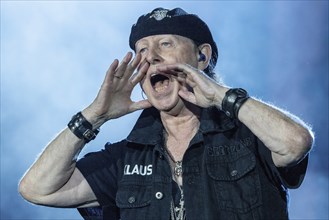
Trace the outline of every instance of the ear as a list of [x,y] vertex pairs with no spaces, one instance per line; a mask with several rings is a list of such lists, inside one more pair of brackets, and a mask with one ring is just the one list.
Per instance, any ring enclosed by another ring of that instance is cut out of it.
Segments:
[[212,52],[212,48],[211,48],[210,44],[204,43],[206,44],[202,44],[198,47],[199,51],[198,65],[198,69],[203,70],[207,68],[209,64],[211,57]]

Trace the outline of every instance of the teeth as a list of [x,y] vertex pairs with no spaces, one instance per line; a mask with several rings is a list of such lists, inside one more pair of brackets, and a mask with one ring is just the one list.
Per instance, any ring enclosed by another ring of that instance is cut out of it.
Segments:
[[165,86],[156,86],[155,89],[156,92],[160,92],[165,91],[168,87],[168,85],[163,85]]
[[158,92],[163,91],[167,88],[168,88],[169,82],[170,79],[165,75],[157,73],[154,73],[150,75],[150,79],[152,86],[154,89],[154,90]]

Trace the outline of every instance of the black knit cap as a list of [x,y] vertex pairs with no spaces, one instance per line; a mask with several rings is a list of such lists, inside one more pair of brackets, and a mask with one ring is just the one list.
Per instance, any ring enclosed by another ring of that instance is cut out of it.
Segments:
[[[216,62],[217,63],[218,51],[216,44],[213,39],[212,35],[206,23],[197,16],[193,14],[189,14],[180,8],[176,8],[172,10],[161,8],[156,8],[151,12],[147,14],[140,16],[136,24],[132,25],[131,32],[129,39],[129,44],[131,48],[135,51],[135,43],[142,38],[149,36],[155,35],[166,34],[171,34],[186,37],[194,41],[198,46],[204,43],[209,43],[212,48],[212,53],[211,66],[215,68]],[[208,73],[212,72],[212,67],[210,70],[209,66],[204,72]]]

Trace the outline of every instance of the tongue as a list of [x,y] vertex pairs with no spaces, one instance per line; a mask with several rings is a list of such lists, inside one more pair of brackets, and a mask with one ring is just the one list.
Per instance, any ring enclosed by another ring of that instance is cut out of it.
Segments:
[[155,83],[154,87],[155,91],[159,92],[163,91],[167,88],[169,84],[169,80],[163,80],[165,81],[160,81]]

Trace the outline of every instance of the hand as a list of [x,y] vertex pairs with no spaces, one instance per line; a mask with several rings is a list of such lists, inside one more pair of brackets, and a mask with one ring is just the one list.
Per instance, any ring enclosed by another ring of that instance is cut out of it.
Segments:
[[160,65],[156,67],[159,72],[163,72],[177,76],[177,80],[184,85],[179,92],[180,97],[189,102],[201,107],[205,108],[215,106],[221,109],[221,103],[225,93],[228,89],[214,80],[207,76],[204,72],[193,67],[187,64],[172,64],[168,65]]
[[[131,94],[133,89],[143,78],[150,65],[146,62],[143,62],[139,65],[142,56],[138,53],[132,61],[132,54],[130,51],[123,59],[121,63],[116,59],[110,66],[106,74],[104,81],[96,98],[91,105],[86,108],[82,113],[89,122],[93,124],[93,128],[97,128],[107,121],[111,119],[117,118],[137,110],[143,109],[151,107],[151,105],[147,100],[143,100],[135,102],[131,101]],[[133,74],[137,67],[138,67],[137,73]]]

